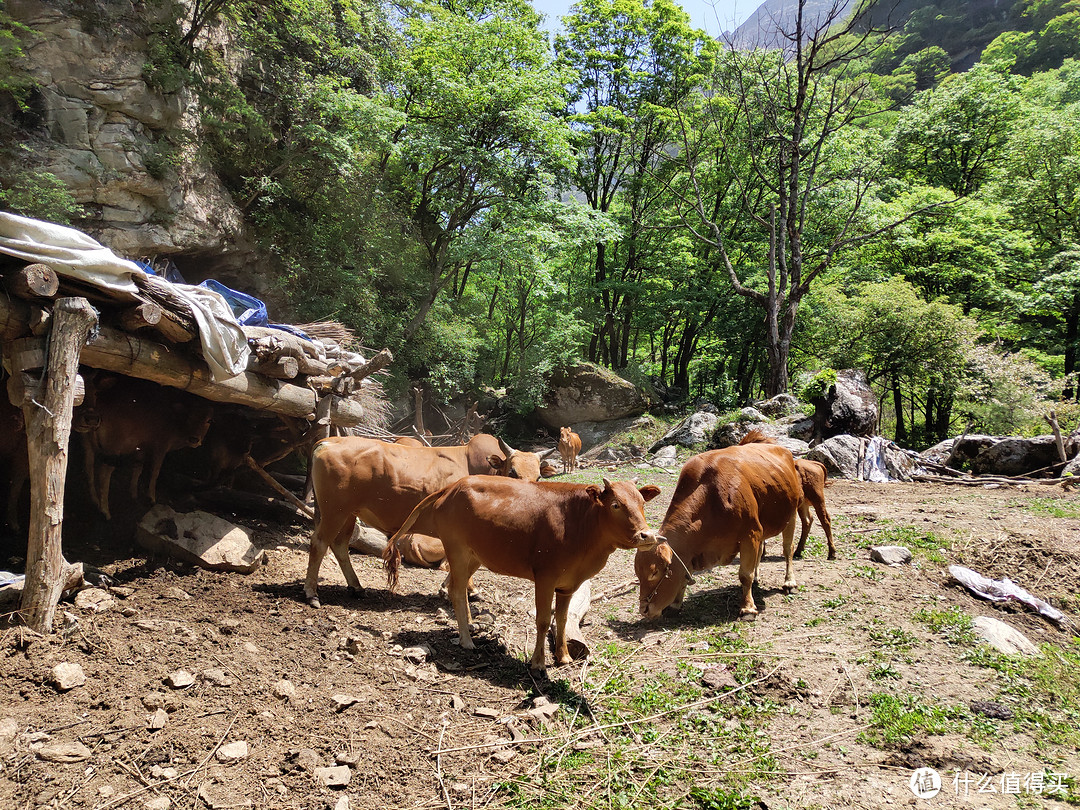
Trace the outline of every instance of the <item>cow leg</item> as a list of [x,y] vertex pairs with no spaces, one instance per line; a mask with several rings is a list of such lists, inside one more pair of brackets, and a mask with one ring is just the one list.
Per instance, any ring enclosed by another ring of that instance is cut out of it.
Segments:
[[[530,664],[531,669],[538,672],[545,670],[545,646],[547,634],[551,624],[552,604],[555,593],[555,588],[536,581],[535,588],[536,625],[537,632],[536,643]],[[557,628],[556,652],[558,656],[559,644],[559,639],[565,630],[565,614],[562,628]],[[564,636],[562,642],[565,647]]]
[[317,521],[309,546],[309,557],[304,589],[305,599],[313,607],[320,607],[317,591],[318,577],[322,561],[330,545],[330,541],[336,538],[345,523],[351,525],[356,519],[351,515],[336,515],[332,516],[322,513]]
[[92,441],[88,433],[81,434],[84,450],[84,462],[85,476],[91,500],[100,510],[101,506],[96,480],[96,474],[95,455]]
[[741,541],[740,546],[739,558],[740,564],[738,576],[742,592],[742,605],[739,612],[740,620],[753,621],[758,613],[753,596],[753,585],[757,578],[757,571],[763,547],[762,533],[760,527],[750,533]]
[[448,578],[448,590],[459,628],[459,644],[464,649],[474,649],[475,645],[471,637],[470,629],[471,617],[467,591],[467,584],[479,566],[478,561],[468,548],[456,548],[452,550],[447,546],[447,558],[450,570]]
[[101,512],[106,520],[111,520],[111,515],[109,506],[110,498],[110,485],[111,479],[114,469],[111,465],[102,463],[96,465],[97,481],[97,488],[99,500],[98,505]]
[[799,541],[794,553],[794,559],[802,559],[806,539],[809,535],[813,522],[813,517],[810,510],[810,506],[805,500],[798,506],[798,513],[801,523],[801,533]]
[[[480,588],[476,586],[471,576],[466,585],[467,596],[471,599],[481,596],[483,592]],[[449,587],[451,579],[449,573],[441,585],[439,592],[440,597],[449,598]]]
[[822,528],[827,538],[828,550],[828,559],[833,561],[836,557],[836,550],[834,544],[830,517],[823,501],[822,502],[813,504]]
[[353,518],[348,520],[332,541],[330,547],[344,575],[349,586],[351,595],[357,598],[363,597],[364,590],[359,581],[351,562],[349,551],[349,543],[357,520]]
[[156,503],[156,485],[163,463],[166,453],[165,449],[161,448],[160,450],[156,449],[152,452],[150,469],[148,483],[148,494],[151,504]]
[[783,591],[788,594],[792,592],[798,587],[794,577],[793,558],[794,538],[796,514],[792,514],[786,527],[783,532],[783,548],[786,567],[785,576],[785,580],[783,584]]
[[566,634],[566,625],[569,606],[574,593],[564,593],[556,590],[555,600],[556,641],[555,648],[555,660],[558,665],[564,665],[573,662],[568,650]]

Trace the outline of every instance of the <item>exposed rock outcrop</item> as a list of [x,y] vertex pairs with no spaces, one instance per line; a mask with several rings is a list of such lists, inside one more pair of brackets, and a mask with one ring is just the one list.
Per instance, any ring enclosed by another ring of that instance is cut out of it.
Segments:
[[823,397],[814,399],[816,410],[814,415],[816,435],[820,441],[838,435],[850,435],[870,438],[876,433],[879,415],[875,396],[868,383],[864,372],[856,369],[838,370],[836,382]]
[[556,430],[563,426],[587,421],[602,422],[645,413],[650,404],[645,393],[635,385],[610,371],[588,363],[582,363],[571,367],[554,372],[549,379],[549,389],[542,406],[537,409],[536,414],[545,425]]
[[649,448],[649,452],[655,452],[663,447],[671,445],[681,445],[685,447],[693,447],[702,445],[707,441],[718,424],[719,418],[717,414],[703,411],[699,411],[689,416],[669,431]]

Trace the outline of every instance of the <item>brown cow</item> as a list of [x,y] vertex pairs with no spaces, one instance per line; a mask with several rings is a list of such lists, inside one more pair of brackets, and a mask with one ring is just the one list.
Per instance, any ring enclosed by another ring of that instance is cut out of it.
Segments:
[[91,410],[80,413],[78,422],[82,425],[86,471],[91,497],[106,519],[110,519],[109,494],[111,476],[121,457],[135,455],[135,464],[131,484],[131,500],[138,500],[140,479],[147,459],[150,463],[147,491],[151,503],[156,502],[156,484],[164,458],[170,452],[179,448],[199,446],[207,433],[212,415],[212,407],[206,400],[178,390],[131,378],[109,378],[98,383]]
[[836,559],[836,554],[831,525],[831,519],[825,505],[824,491],[828,484],[826,467],[819,462],[803,459],[796,459],[795,464],[801,481],[803,496],[798,508],[801,524],[801,535],[794,553],[795,560],[802,558],[805,543],[813,523],[813,517],[810,512],[811,505],[817,515],[827,539],[829,560]]
[[305,587],[305,598],[314,608],[319,606],[317,588],[319,568],[327,550],[332,550],[353,593],[360,595],[362,590],[349,559],[349,542],[357,518],[389,536],[396,532],[423,498],[470,474],[496,474],[533,481],[539,479],[539,458],[536,454],[514,450],[502,440],[487,434],[478,434],[466,445],[447,447],[414,447],[358,437],[333,437],[319,442],[313,447],[311,465],[316,507],[315,529],[312,536]]
[[558,451],[562,459],[564,467],[564,472],[569,473],[574,471],[577,466],[577,457],[581,450],[582,443],[580,437],[568,427],[562,427],[560,430],[560,438],[558,444]]
[[534,581],[537,637],[531,663],[533,671],[545,668],[544,645],[555,597],[557,664],[570,663],[564,626],[571,597],[584,581],[598,573],[615,550],[656,546],[658,538],[645,521],[644,503],[659,494],[659,488],[651,484],[638,489],[628,482],[604,482],[603,490],[594,485],[546,482],[531,483],[487,476],[470,476],[423,500],[387,546],[386,559],[390,590],[396,589],[400,555],[394,542],[403,533],[414,530],[440,536],[446,549],[450,572],[449,590],[459,627],[460,645],[467,650],[474,647],[469,631],[470,613],[465,584],[481,564],[496,573]]
[[692,572],[732,563],[737,554],[740,559],[739,579],[743,597],[740,618],[752,619],[758,614],[752,595],[764,539],[783,533],[786,568],[784,587],[786,593],[796,589],[792,565],[795,518],[803,495],[792,453],[754,430],[737,446],[703,453],[691,458],[683,467],[660,531],[668,540],[654,549],[639,551],[634,562],[640,585],[639,610],[645,617],[654,618],[670,605],[681,606],[687,584],[692,581]]
[[0,383],[0,471],[6,470],[9,483],[6,514],[6,522],[16,533],[20,528],[18,509],[19,501],[29,475],[29,465],[27,441],[22,410],[11,404],[2,383]]

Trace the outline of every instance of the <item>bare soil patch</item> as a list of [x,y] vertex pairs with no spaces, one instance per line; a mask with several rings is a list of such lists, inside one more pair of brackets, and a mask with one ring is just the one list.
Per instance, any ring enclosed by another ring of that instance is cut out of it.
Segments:
[[[1034,614],[977,600],[947,580],[944,568],[955,561],[994,577],[1005,576],[1071,612],[1080,607],[1080,497],[1042,488],[961,489],[940,485],[879,485],[838,481],[826,491],[841,559],[826,562],[818,528],[797,573],[800,589],[787,598],[778,591],[783,574],[779,540],[770,541],[757,596],[762,613],[753,624],[737,623],[738,593],[734,567],[700,576],[679,616],[646,623],[637,618],[631,554],[617,553],[592,584],[596,600],[583,631],[595,650],[591,660],[548,670],[549,680],[533,680],[526,668],[533,632],[531,583],[478,573],[485,595],[472,609],[482,611],[476,651],[460,650],[448,604],[437,595],[443,572],[403,568],[400,596],[388,596],[379,560],[353,556],[367,596],[353,600],[332,558],[323,564],[319,611],[302,603],[308,526],[256,526],[255,540],[270,552],[270,564],[250,576],[209,572],[138,556],[117,561],[107,546],[68,549],[68,557],[103,564],[113,580],[115,603],[99,614],[63,603],[60,633],[42,639],[12,626],[0,634],[0,808],[138,808],[166,796],[173,807],[329,808],[348,795],[352,808],[481,807],[750,807],[750,796],[768,807],[947,807],[1064,806],[1065,797],[1031,791],[1003,792],[1005,776],[1061,773],[1080,778],[1075,728],[1080,707],[1067,703],[1077,684],[1076,643]],[[1025,692],[1031,669],[1014,677],[974,657],[979,649],[959,633],[930,627],[928,616],[999,617],[1048,649],[1057,697],[1038,684]],[[929,538],[911,566],[890,569],[870,562],[864,544],[884,531]],[[945,783],[935,799],[917,799],[907,785],[914,767],[937,768]],[[87,683],[62,694],[49,683],[50,670],[61,661],[81,664]],[[72,762],[46,761],[40,749],[57,742],[85,745]],[[322,786],[314,769],[341,764],[349,771],[347,787]],[[991,701],[1016,713],[1014,720],[995,720],[970,711],[972,701]],[[653,474],[665,492],[647,506],[657,526],[676,479]],[[976,793],[976,784],[953,786],[954,773],[991,777],[997,793]],[[882,723],[891,706],[900,718],[922,718],[905,733]],[[172,690],[164,680],[180,669],[196,677],[190,687]],[[551,718],[529,711],[540,696],[560,705]],[[220,746],[247,742],[246,757],[222,760]],[[431,648],[428,661],[409,661],[402,650],[421,644]],[[159,730],[148,727],[159,706],[167,720]],[[1028,722],[1036,706],[1049,731]]]

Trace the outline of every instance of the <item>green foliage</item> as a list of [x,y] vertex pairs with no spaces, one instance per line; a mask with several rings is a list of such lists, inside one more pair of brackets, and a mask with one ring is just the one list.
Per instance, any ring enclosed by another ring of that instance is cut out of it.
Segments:
[[911,695],[898,696],[878,693],[870,696],[871,717],[870,721],[871,729],[861,734],[860,738],[874,747],[889,749],[901,747],[924,735],[942,735],[959,731],[962,727],[962,721],[971,716],[966,708],[935,705],[921,700]]
[[29,93],[36,85],[34,81],[20,64],[25,54],[24,47],[27,41],[36,35],[31,29],[13,19],[0,4],[0,93],[8,93],[20,107],[24,107]]
[[760,799],[747,793],[721,788],[711,788],[693,787],[690,792],[689,797],[693,803],[693,807],[703,810],[751,810],[761,804]]
[[925,625],[934,633],[942,634],[950,644],[961,646],[973,646],[976,640],[974,634],[972,617],[959,608],[951,607],[943,610],[930,608],[921,609],[915,613],[914,618]]
[[25,170],[17,173],[7,180],[4,188],[0,189],[0,203],[14,212],[22,215],[66,224],[73,218],[81,215],[82,211],[62,180],[51,173],[46,171]]
[[835,369],[829,368],[820,371],[806,379],[799,388],[797,395],[800,400],[807,402],[826,397],[837,381],[837,373]]

